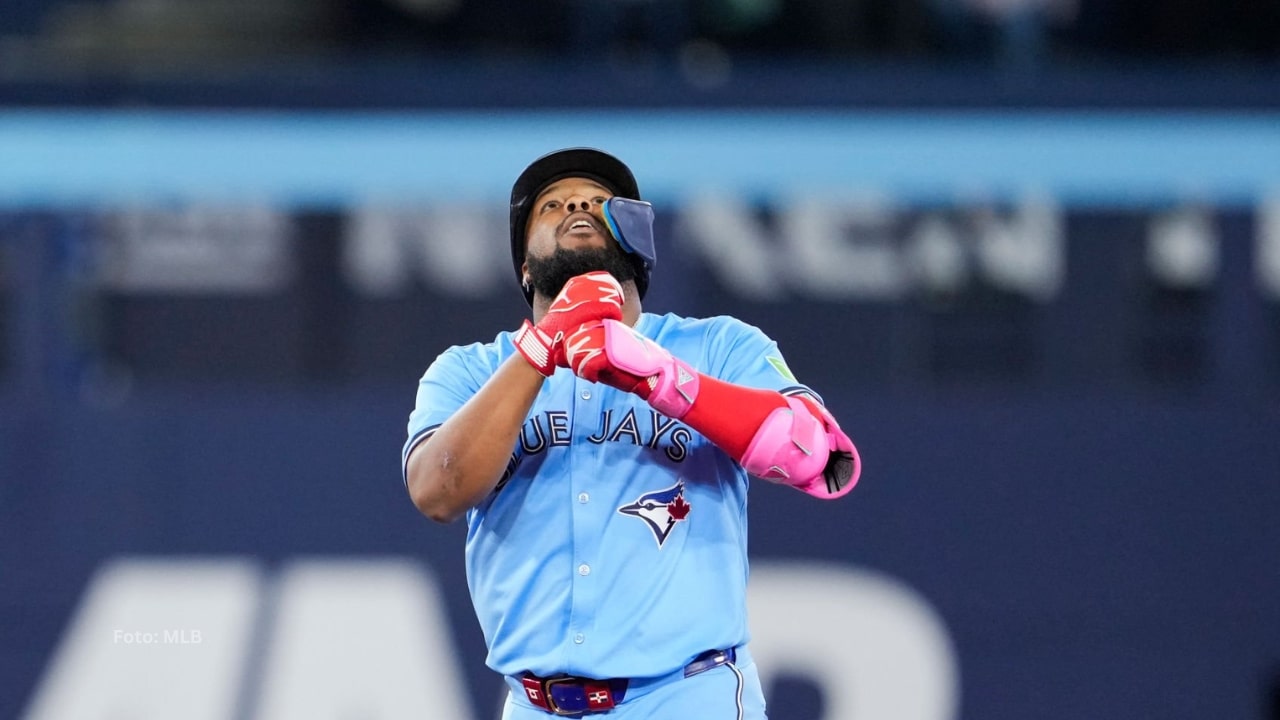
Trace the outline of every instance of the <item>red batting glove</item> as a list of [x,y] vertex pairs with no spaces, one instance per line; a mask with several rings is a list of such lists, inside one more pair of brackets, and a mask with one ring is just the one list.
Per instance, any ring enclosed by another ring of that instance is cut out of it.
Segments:
[[605,351],[606,331],[603,322],[596,322],[582,327],[567,337],[563,343],[565,355],[569,366],[577,376],[592,382],[603,383],[627,392],[633,393],[648,401],[653,388],[649,378],[631,373],[616,366],[609,358]]
[[512,339],[516,348],[535,369],[545,376],[551,376],[557,367],[569,367],[564,351],[564,337],[588,323],[598,323],[606,319],[622,320],[623,292],[620,283],[606,271],[595,271],[571,278],[552,302],[547,312],[536,325],[527,319]]

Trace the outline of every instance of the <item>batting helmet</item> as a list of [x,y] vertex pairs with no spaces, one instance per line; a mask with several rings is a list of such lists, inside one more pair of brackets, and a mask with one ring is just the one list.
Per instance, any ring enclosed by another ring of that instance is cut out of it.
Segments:
[[[522,290],[527,301],[532,306],[533,289],[523,287],[522,267],[525,257],[527,224],[534,200],[542,190],[552,183],[567,177],[583,177],[599,183],[618,197],[641,201],[638,185],[630,169],[616,157],[594,148],[579,147],[559,150],[542,156],[529,165],[518,177],[512,188],[510,210],[510,231],[512,259],[517,282],[522,284]],[[650,270],[644,259],[632,252],[631,257],[636,268],[636,283],[639,295],[642,299],[648,287]]]

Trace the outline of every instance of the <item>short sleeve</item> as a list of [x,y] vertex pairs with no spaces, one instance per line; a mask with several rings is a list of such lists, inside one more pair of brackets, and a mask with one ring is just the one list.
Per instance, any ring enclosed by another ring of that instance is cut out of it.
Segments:
[[464,347],[452,347],[440,354],[428,368],[418,383],[414,410],[410,414],[407,427],[407,439],[402,451],[402,479],[407,483],[407,463],[410,453],[417,444],[428,438],[475,394],[496,368],[495,353],[485,351],[491,347],[478,344]]
[[808,395],[821,404],[822,399],[810,388],[799,381],[791,371],[776,342],[755,326],[734,318],[720,317],[712,336],[709,351],[708,366],[716,377],[722,380],[744,386],[777,391],[785,395]]

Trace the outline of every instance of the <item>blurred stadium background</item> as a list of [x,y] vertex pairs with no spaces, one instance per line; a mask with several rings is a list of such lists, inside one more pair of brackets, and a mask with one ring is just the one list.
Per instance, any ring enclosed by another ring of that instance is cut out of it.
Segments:
[[1280,719],[1280,2],[1242,0],[0,0],[0,718],[495,718],[500,698],[463,585],[461,525],[439,527],[418,516],[400,486],[399,454],[418,376],[440,350],[516,327],[525,309],[506,262],[506,194],[516,173],[541,152],[572,144],[603,146],[630,163],[659,212],[659,262],[646,310],[737,315],[775,336],[798,376],[819,391],[862,447],[864,485],[844,502],[824,506],[766,485],[752,491],[753,623],[773,720]]

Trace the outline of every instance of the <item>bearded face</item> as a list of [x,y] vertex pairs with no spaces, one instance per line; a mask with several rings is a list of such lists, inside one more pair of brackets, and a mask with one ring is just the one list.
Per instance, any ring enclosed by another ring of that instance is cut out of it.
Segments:
[[586,247],[566,248],[558,245],[549,256],[538,257],[530,253],[526,258],[530,281],[536,292],[547,298],[554,298],[570,278],[589,272],[603,270],[610,273],[621,283],[635,279],[636,271],[631,259],[616,243],[611,242],[602,247]]

